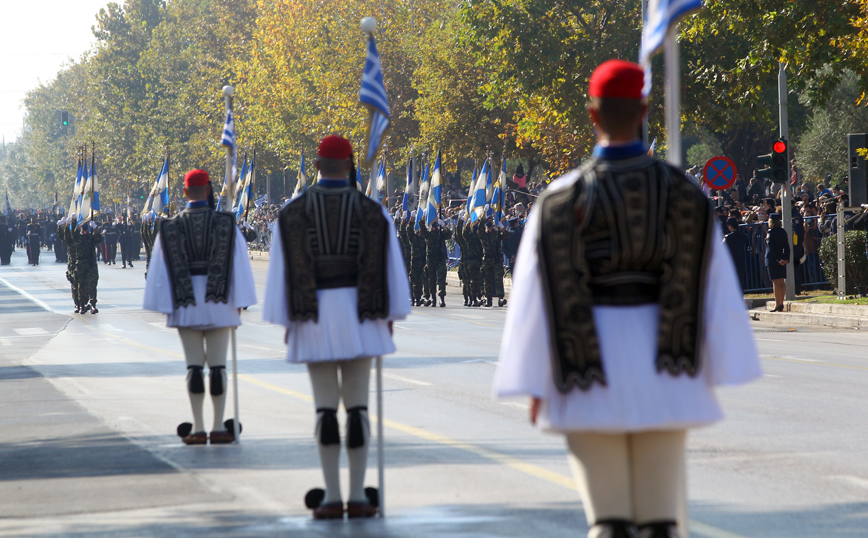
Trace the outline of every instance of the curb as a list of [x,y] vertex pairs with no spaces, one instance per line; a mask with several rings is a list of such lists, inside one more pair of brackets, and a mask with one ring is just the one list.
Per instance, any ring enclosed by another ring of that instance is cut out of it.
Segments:
[[751,310],[749,314],[752,320],[781,325],[808,325],[835,328],[862,329],[868,329],[868,318],[856,316],[848,316],[825,314],[813,314],[793,312],[772,312],[764,309],[762,310]]

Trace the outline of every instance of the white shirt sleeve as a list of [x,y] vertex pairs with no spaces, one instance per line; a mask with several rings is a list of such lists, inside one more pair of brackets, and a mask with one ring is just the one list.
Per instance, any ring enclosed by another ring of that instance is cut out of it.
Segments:
[[172,298],[171,284],[161,242],[161,236],[158,234],[152,249],[151,261],[148,269],[144,296],[143,309],[158,312],[165,314],[171,314],[174,309]]
[[239,308],[248,307],[257,303],[255,283],[247,247],[247,243],[240,230],[236,226],[236,232],[234,241],[231,292],[230,302],[234,307]]
[[272,323],[286,327],[290,326],[288,314],[287,296],[288,291],[285,277],[284,256],[282,247],[281,228],[275,225],[270,250],[270,257],[263,308],[263,320]]
[[542,398],[549,392],[553,384],[551,366],[551,347],[543,285],[538,254],[538,238],[539,218],[538,213],[533,211],[522,237],[516,259],[512,290],[503,334],[499,361],[494,380],[494,390],[497,397],[527,395]]

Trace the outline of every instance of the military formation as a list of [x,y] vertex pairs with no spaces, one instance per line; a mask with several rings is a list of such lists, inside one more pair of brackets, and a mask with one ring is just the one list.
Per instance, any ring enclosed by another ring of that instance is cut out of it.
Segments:
[[504,268],[503,241],[509,239],[509,233],[491,217],[472,221],[462,212],[454,219],[437,219],[428,226],[423,222],[416,222],[416,211],[403,213],[396,223],[405,263],[411,283],[411,299],[413,306],[436,306],[445,307],[446,285],[449,257],[448,243],[452,241],[457,248],[458,275],[461,282],[464,301],[463,306],[472,307],[492,307],[496,297],[498,306],[507,306],[503,282],[505,274]]
[[77,227],[70,219],[62,219],[58,224],[57,233],[67,247],[68,257],[66,277],[70,284],[76,313],[84,314],[88,312],[95,314],[99,312],[97,305],[97,288],[99,277],[97,255],[97,250],[104,242],[104,237],[96,223],[89,222]]

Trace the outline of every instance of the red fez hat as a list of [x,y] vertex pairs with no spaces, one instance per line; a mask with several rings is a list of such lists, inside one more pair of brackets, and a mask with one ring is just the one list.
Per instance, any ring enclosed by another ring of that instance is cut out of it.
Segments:
[[350,142],[346,139],[337,135],[328,135],[320,142],[317,153],[320,157],[332,159],[349,159],[352,153],[352,148]]
[[192,187],[203,186],[208,184],[210,180],[208,173],[206,171],[198,169],[191,170],[185,175],[184,184],[185,187]]
[[642,99],[642,89],[644,85],[644,72],[638,64],[621,60],[609,60],[598,66],[591,76],[589,83],[589,96],[599,98]]

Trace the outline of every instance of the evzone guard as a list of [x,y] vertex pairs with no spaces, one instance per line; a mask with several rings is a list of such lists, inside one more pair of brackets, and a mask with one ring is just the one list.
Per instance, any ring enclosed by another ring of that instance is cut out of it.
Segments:
[[[320,141],[316,166],[322,178],[281,210],[273,236],[263,313],[264,320],[286,327],[287,362],[306,363],[311,380],[316,414],[315,434],[326,488],[311,490],[305,500],[315,519],[337,519],[375,516],[379,507],[375,489],[364,487],[370,431],[368,416],[369,382],[372,358],[393,353],[392,322],[406,317],[411,312],[409,283],[394,223],[382,205],[367,198],[348,182],[352,165],[352,149],[348,140],[332,134]],[[346,411],[346,443],[350,474],[348,502],[345,509],[340,485],[339,466],[341,437],[338,422],[338,409],[341,399]]]
[[649,157],[638,135],[647,105],[642,99],[643,72],[637,64],[613,60],[598,66],[589,82],[589,112],[599,138],[590,161],[554,182],[534,207],[520,246],[512,295],[514,306],[507,315],[495,385],[497,396],[530,395],[532,420],[542,429],[565,434],[572,469],[581,494],[592,538],[671,538],[687,536],[686,515],[685,445],[687,429],[717,422],[723,417],[713,387],[746,383],[762,375],[753,336],[749,326],[736,273],[707,198],[679,169]]
[[[215,211],[212,185],[206,171],[195,169],[185,175],[184,192],[187,201],[186,208],[174,218],[159,220],[159,232],[153,245],[152,257],[146,280],[144,309],[167,314],[167,326],[178,328],[187,366],[187,388],[193,412],[193,423],[182,423],[178,428],[178,434],[186,445],[233,443],[235,439],[233,421],[223,421],[227,390],[226,357],[231,331],[241,324],[240,309],[256,303],[255,286],[246,243],[231,214]],[[212,429],[209,436],[204,427],[203,408],[206,388],[204,370],[206,364],[209,370],[209,389],[214,411]]]

